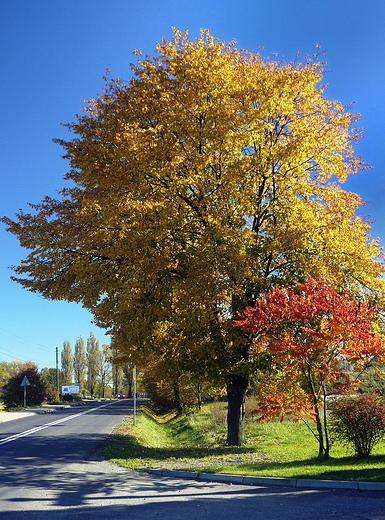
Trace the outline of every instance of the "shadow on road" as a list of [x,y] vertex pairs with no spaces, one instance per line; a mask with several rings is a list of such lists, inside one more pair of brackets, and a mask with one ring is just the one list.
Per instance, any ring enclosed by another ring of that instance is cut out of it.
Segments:
[[[75,519],[118,519],[150,520],[154,519],[181,520],[210,519],[233,520],[235,516],[247,520],[259,518],[270,520],[281,518],[288,520],[308,519],[315,511],[321,511],[324,518],[336,517],[340,519],[373,518],[384,512],[385,497],[378,493],[360,493],[353,491],[302,491],[285,488],[272,488],[234,486],[209,482],[187,481],[163,478],[159,480],[152,476],[131,471],[109,463],[96,454],[95,450],[104,442],[106,436],[88,431],[73,433],[62,437],[62,425],[50,427],[50,435],[36,434],[0,446],[0,519],[9,520],[24,518],[44,520]],[[107,408],[91,412],[103,415],[112,411]],[[91,430],[89,414],[83,428]]]
[[53,470],[41,464],[29,469],[22,475],[18,475],[19,481],[13,497],[2,503],[1,519],[20,519],[20,511],[28,511],[28,518],[57,520],[65,518],[98,519],[129,519],[205,520],[211,518],[224,520],[238,518],[245,520],[260,518],[267,520],[282,518],[289,520],[307,519],[316,511],[322,511],[323,518],[359,519],[373,517],[384,505],[384,497],[376,493],[359,493],[351,491],[301,491],[284,488],[245,487],[169,479],[156,480],[152,477],[117,467],[112,469],[107,462],[89,461],[80,465],[70,466],[67,470]]

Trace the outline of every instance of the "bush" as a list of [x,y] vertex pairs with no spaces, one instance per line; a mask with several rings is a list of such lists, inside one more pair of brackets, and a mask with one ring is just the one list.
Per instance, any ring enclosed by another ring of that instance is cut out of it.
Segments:
[[49,389],[47,394],[48,400],[48,402],[51,404],[56,404],[60,403],[60,396],[58,391],[56,390],[58,389],[50,388]]
[[66,402],[70,402],[74,401],[74,396],[71,394],[62,394],[61,397],[61,401]]
[[385,433],[385,406],[376,396],[370,395],[360,395],[362,396],[342,397],[332,405],[330,417],[330,432],[333,438],[349,446],[353,445],[357,456],[369,456],[373,448],[381,439]]
[[4,388],[3,394],[3,398],[6,408],[22,407],[24,403],[24,388],[20,386],[25,375],[30,383],[26,390],[26,406],[40,406],[46,397],[46,388],[41,378],[36,365],[32,363],[28,363],[27,365],[20,367],[17,373],[14,377],[10,378],[7,384]]

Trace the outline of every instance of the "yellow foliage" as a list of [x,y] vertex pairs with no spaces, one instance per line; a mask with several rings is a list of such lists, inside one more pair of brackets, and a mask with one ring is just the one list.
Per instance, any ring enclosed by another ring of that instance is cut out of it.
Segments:
[[60,141],[71,167],[65,178],[72,181],[70,188],[62,190],[59,201],[47,197],[29,213],[19,212],[16,220],[4,219],[9,229],[31,253],[15,269],[19,284],[48,298],[78,301],[93,312],[97,324],[111,330],[121,348],[133,360],[145,360],[151,352],[161,356],[177,351],[187,369],[208,374],[209,369],[222,376],[232,369],[246,374],[247,344],[230,323],[234,314],[272,285],[283,285],[310,275],[324,277],[355,290],[370,290],[379,299],[383,290],[382,252],[377,240],[371,239],[368,223],[354,214],[362,202],[359,196],[344,191],[341,186],[347,176],[366,166],[352,149],[359,135],[352,125],[359,119],[340,103],[326,98],[321,84],[323,65],[311,57],[297,63],[280,63],[215,39],[205,30],[195,42],[186,33],[175,30],[171,41],[160,41],[153,56],[141,58],[132,66],[133,77],[128,83],[107,79],[104,94],[90,101],[77,121],[68,126],[76,136],[71,141]]

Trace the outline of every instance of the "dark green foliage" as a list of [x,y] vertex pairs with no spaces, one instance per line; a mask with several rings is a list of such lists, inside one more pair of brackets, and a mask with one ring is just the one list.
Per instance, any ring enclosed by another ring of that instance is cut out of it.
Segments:
[[71,402],[74,401],[74,398],[72,394],[65,394],[61,395],[61,401],[67,402]]
[[59,388],[60,390],[62,384],[64,384],[63,381],[63,375],[61,370],[60,369],[52,368],[48,368],[44,367],[40,372],[40,375],[44,383],[47,388],[53,390],[53,389],[57,390],[57,373],[58,371],[59,381]]
[[371,395],[359,395],[361,396],[343,397],[336,401],[331,408],[330,423],[330,431],[333,437],[344,444],[349,446],[353,446],[357,455],[362,457],[369,456],[373,448],[381,439],[385,434],[385,406],[382,401],[377,396]]
[[20,407],[24,405],[24,388],[20,385],[25,375],[30,383],[27,387],[26,394],[26,406],[37,406],[42,404],[47,394],[45,385],[39,373],[37,365],[29,364],[20,368],[15,376],[10,379],[4,388],[3,397],[6,408]]

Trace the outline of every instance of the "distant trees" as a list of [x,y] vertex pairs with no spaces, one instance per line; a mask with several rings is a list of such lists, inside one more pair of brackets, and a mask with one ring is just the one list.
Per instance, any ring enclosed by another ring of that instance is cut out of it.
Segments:
[[123,381],[124,372],[123,371],[123,367],[119,365],[114,365],[113,363],[112,368],[112,388],[113,392],[115,395],[119,392],[120,392],[122,387]]
[[97,395],[105,397],[108,386],[113,383],[115,388],[119,386],[119,390],[113,389],[113,393],[117,393],[120,389],[123,377],[122,367],[116,367],[113,369],[114,356],[109,344],[103,344],[100,349],[99,341],[93,332],[90,332],[86,348],[83,337],[79,335],[76,341],[73,355],[70,343],[66,340],[63,344],[63,349],[61,354],[63,378],[62,380],[63,384],[79,383],[79,392],[81,396],[90,395]]
[[[36,396],[28,398],[28,406],[38,404],[47,396],[50,403],[59,401],[62,385],[69,385],[73,383],[79,383],[79,392],[81,396],[92,395],[103,397],[122,391],[125,383],[125,375],[123,371],[124,363],[117,355],[117,350],[104,343],[101,348],[95,334],[91,331],[86,348],[83,337],[79,335],[76,341],[73,353],[69,340],[64,340],[61,355],[61,369],[43,367],[39,372],[37,365],[30,361],[24,363],[18,360],[10,362],[0,361],[0,398],[7,395],[4,401],[10,407],[23,405],[23,391],[18,386],[22,380],[19,376],[23,371],[32,369],[38,372],[39,384],[32,386],[27,389],[27,396],[33,392]],[[31,377],[34,382],[36,378],[32,373]]]
[[9,380],[12,377],[16,374],[19,368],[23,365],[22,361],[18,360],[14,360],[11,362],[5,362],[7,361],[0,362],[0,395],[2,395],[2,390],[4,386]]
[[100,355],[99,342],[92,331],[87,341],[87,358],[88,370],[87,374],[88,388],[91,395],[95,394],[97,382],[99,377],[100,371]]
[[[109,344],[104,344],[100,349],[99,342],[94,333],[90,332],[86,348],[83,337],[79,335],[76,341],[73,353],[69,340],[65,340],[61,354],[61,366],[59,387],[63,384],[79,383],[79,392],[81,396],[90,395],[97,395],[105,397],[107,388],[112,383],[113,389],[110,388],[110,392],[115,393],[121,390],[123,375],[123,368],[112,364],[118,362],[114,357],[114,353]],[[56,389],[56,369],[43,368],[42,372],[42,376],[47,388],[54,383]]]
[[74,365],[74,359],[70,342],[66,339],[63,344],[63,349],[61,353],[61,367],[63,375],[63,380],[64,384],[69,384],[73,383]]
[[113,395],[119,393],[122,389],[124,373],[123,370],[124,363],[121,359],[119,351],[113,341],[111,341],[110,350],[109,348],[112,376],[112,385]]
[[59,392],[57,386],[61,387],[63,380],[63,376],[61,370],[56,371],[56,368],[49,368],[45,367],[40,371],[40,375],[46,387],[48,400],[51,403],[55,403],[60,401],[60,397]]
[[48,388],[52,387],[56,389],[57,387],[57,374],[59,377],[59,386],[62,384],[63,380],[63,376],[61,370],[58,371],[58,375],[56,368],[49,368],[45,367],[41,370],[40,374],[43,381],[45,383]]
[[77,339],[75,344],[74,353],[74,370],[75,382],[80,384],[79,385],[80,394],[84,394],[86,383],[87,365],[87,361],[85,347],[83,338],[80,334]]
[[101,393],[103,398],[105,397],[106,388],[112,380],[111,359],[109,348],[109,345],[103,343],[102,348],[100,353],[100,357],[99,374]]

